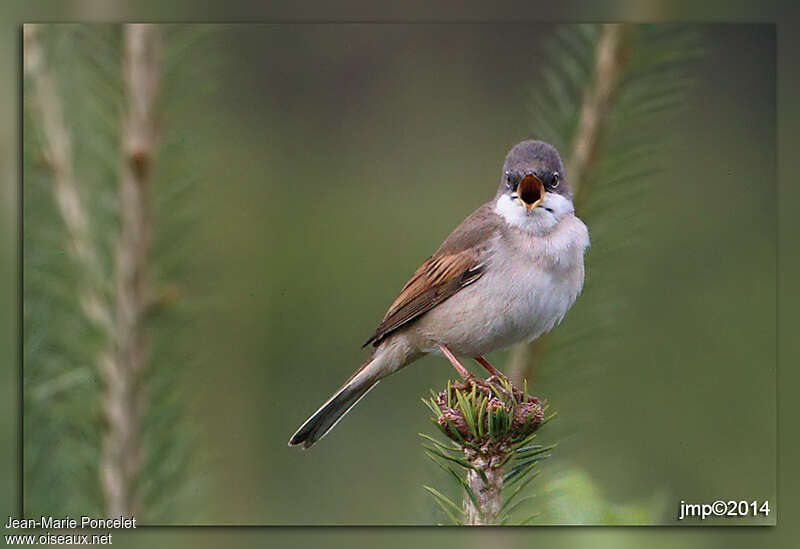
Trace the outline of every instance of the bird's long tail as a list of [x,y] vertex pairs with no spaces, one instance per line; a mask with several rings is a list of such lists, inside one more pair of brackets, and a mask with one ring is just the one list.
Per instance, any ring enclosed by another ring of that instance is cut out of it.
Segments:
[[321,439],[382,379],[398,370],[402,365],[391,352],[387,352],[383,348],[379,350],[355,372],[347,382],[310,417],[300,427],[292,436],[289,441],[289,446],[300,445],[307,449]]

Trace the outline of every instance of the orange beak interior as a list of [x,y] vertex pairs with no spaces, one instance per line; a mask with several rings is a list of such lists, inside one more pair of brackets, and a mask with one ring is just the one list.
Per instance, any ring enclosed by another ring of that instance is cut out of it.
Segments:
[[544,196],[544,185],[538,178],[532,175],[526,175],[520,182],[517,189],[518,196],[528,209],[532,208],[540,202]]

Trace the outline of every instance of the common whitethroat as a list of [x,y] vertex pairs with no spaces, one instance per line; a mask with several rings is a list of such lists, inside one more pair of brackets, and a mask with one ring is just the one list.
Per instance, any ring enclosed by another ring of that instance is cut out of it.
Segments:
[[584,280],[584,253],[589,244],[588,229],[574,213],[572,197],[562,161],[555,147],[543,141],[521,141],[506,156],[497,194],[463,221],[416,271],[391,305],[376,330],[365,343],[374,347],[369,358],[290,438],[289,444],[309,448],[329,432],[347,412],[381,380],[426,354],[439,353],[446,357],[464,378],[470,374],[456,356],[473,358],[494,375],[499,374],[482,356],[492,351],[518,343],[532,341],[560,322],[581,291]]

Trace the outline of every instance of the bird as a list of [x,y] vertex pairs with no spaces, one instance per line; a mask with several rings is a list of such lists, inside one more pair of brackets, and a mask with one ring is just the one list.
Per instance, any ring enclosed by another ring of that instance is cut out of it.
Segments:
[[376,329],[362,347],[373,346],[370,356],[324,404],[301,425],[289,440],[289,446],[311,447],[322,438],[380,381],[425,355],[443,355],[465,380],[471,376],[458,357],[473,358],[492,375],[503,375],[483,357],[489,352],[523,342],[531,342],[560,323],[582,290],[585,276],[584,257],[590,242],[588,228],[575,214],[571,190],[560,155],[554,145],[538,140],[526,140],[514,145],[506,155],[496,196],[466,218],[413,274],[390,306]]

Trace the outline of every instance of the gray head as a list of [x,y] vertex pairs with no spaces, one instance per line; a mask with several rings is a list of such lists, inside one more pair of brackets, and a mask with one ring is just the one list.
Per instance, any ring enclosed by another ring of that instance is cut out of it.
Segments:
[[564,165],[556,148],[542,141],[529,140],[518,143],[510,150],[505,159],[500,183],[496,197],[496,211],[512,224],[527,227],[538,232],[550,228],[564,215],[573,213],[572,195],[565,177]]
[[527,177],[532,176],[540,181],[546,192],[553,192],[571,199],[571,194],[565,176],[565,169],[559,153],[555,147],[543,141],[529,140],[518,143],[506,155],[498,194],[501,194],[518,185]]

